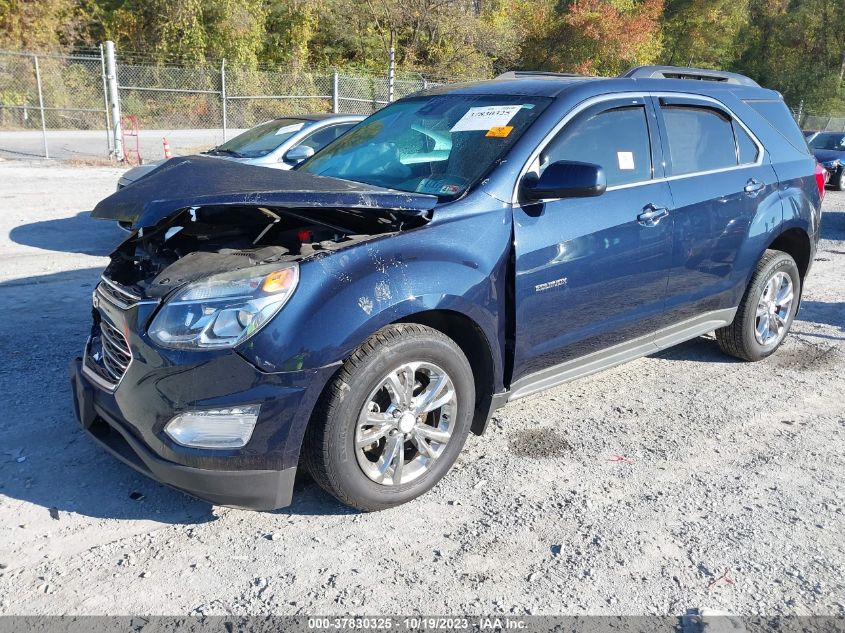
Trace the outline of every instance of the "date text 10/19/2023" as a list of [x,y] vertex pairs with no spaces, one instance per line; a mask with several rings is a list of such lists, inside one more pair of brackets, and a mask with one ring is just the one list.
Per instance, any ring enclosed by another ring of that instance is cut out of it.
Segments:
[[473,618],[459,617],[427,617],[423,616],[403,617],[349,617],[318,617],[308,618],[307,625],[310,630],[378,630],[382,631],[457,630],[487,630],[491,631],[514,630],[522,630],[526,628],[527,622],[518,618],[506,617],[477,617]]

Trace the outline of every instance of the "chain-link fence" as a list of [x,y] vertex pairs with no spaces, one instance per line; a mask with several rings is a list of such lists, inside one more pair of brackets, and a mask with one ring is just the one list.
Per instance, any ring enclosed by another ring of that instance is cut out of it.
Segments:
[[10,147],[1,147],[6,152],[26,156],[49,156],[47,130],[99,130],[100,152],[108,156],[111,142],[106,131],[109,127],[105,94],[102,50],[65,56],[4,52],[0,50],[0,129],[19,132]]
[[[142,63],[128,54],[124,64],[119,51],[111,58],[113,48],[109,44],[93,51],[70,55],[48,55],[0,51],[0,155],[23,156],[90,155],[134,158],[143,138],[149,151],[152,142],[160,146],[163,133],[178,136],[176,151],[192,150],[218,142],[238,131],[276,117],[300,113],[327,112],[369,114],[394,99],[440,83],[431,81],[420,75],[400,75],[391,82],[387,75],[301,68],[263,70],[229,67],[224,63],[195,67]],[[126,117],[137,122],[140,138],[133,137],[132,125],[120,125]],[[99,130],[96,145],[91,134],[68,134],[72,131]],[[196,134],[174,132],[192,129]],[[117,106],[108,95],[116,95]]]
[[822,114],[798,111],[793,111],[793,114],[800,127],[804,130],[813,131],[824,131],[845,132],[845,114],[834,115],[832,114]]

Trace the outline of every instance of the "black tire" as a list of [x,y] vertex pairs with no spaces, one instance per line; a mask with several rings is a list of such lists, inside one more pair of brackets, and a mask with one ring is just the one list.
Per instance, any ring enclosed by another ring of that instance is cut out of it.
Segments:
[[[798,267],[791,256],[781,251],[767,250],[758,263],[733,322],[728,326],[715,330],[716,338],[723,353],[748,361],[759,361],[773,354],[782,343],[790,329],[798,306],[801,294],[801,281]],[[765,345],[758,341],[755,333],[757,326],[757,307],[768,282],[779,272],[785,272],[792,282],[793,298],[784,322],[784,331],[777,339]]]
[[845,191],[845,168],[839,168],[838,174],[834,175],[831,179],[831,184],[834,190],[839,191]]
[[[303,462],[313,479],[325,490],[347,505],[366,511],[386,509],[409,501],[431,489],[449,470],[463,447],[470,429],[475,402],[474,378],[470,364],[456,343],[439,331],[417,324],[395,324],[383,328],[368,338],[346,361],[326,389],[306,432],[303,448]],[[412,481],[395,485],[384,485],[372,480],[359,465],[354,442],[357,422],[369,396],[386,375],[402,364],[415,361],[432,363],[446,371],[454,386],[457,403],[452,434],[442,452],[422,475]]]

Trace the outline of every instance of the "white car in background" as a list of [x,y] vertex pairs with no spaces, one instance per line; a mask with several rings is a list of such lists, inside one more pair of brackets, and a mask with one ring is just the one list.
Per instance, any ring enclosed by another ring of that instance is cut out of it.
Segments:
[[[268,121],[252,128],[218,146],[207,151],[203,155],[271,168],[289,170],[305,160],[350,129],[365,117],[359,115],[309,114],[280,118]],[[167,160],[160,160],[137,166],[124,173],[119,179],[117,188],[121,189],[153,171]]]

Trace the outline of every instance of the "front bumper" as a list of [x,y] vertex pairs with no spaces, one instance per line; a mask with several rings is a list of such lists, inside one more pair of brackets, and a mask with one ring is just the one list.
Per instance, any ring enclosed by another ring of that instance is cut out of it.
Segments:
[[115,418],[111,412],[97,403],[97,388],[91,384],[81,370],[82,360],[77,358],[72,364],[72,389],[77,418],[83,430],[94,440],[119,460],[150,478],[214,504],[258,510],[271,510],[289,505],[291,501],[296,467],[279,470],[215,470],[186,466],[166,460],[157,455],[130,431],[125,422]]
[[185,466],[162,459],[135,437],[125,424],[96,403],[95,389],[81,372],[81,359],[76,359],[72,364],[72,388],[77,418],[83,430],[100,445],[122,462],[152,479],[214,504],[257,510],[272,510],[291,504],[296,467],[279,470],[214,470]]

